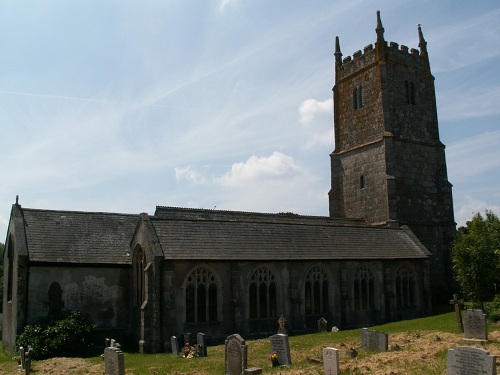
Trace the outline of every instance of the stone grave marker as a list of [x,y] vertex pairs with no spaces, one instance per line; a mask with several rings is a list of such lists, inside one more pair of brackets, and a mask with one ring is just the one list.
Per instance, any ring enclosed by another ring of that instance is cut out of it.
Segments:
[[193,344],[191,341],[191,333],[184,333],[184,346],[187,342],[188,343],[191,345]]
[[19,350],[20,360],[21,368],[24,369],[25,369],[26,359],[26,353],[23,346],[20,346]]
[[270,341],[271,351],[277,354],[280,365],[288,366],[292,364],[291,359],[288,335],[284,334],[276,334],[270,337]]
[[464,339],[471,339],[488,340],[486,313],[485,315],[482,310],[466,310],[464,317]]
[[361,337],[361,348],[367,350],[372,350],[381,352],[388,351],[388,336],[386,333],[368,329],[363,327]]
[[455,310],[457,323],[458,331],[460,332],[464,332],[462,317],[460,309],[460,304],[461,304],[465,303],[463,299],[458,299],[458,295],[454,293],[453,298],[453,299],[449,301],[449,303],[454,305],[455,306]]
[[125,375],[124,356],[123,352],[119,349],[114,347],[108,347],[104,349],[104,353],[105,373],[107,375]]
[[244,339],[238,334],[234,334],[227,337],[225,341],[225,375],[242,375],[247,367],[247,347]]
[[200,357],[206,357],[207,355],[206,339],[206,335],[203,333],[197,333],[197,337],[198,355]]
[[323,348],[323,352],[324,374],[327,375],[340,375],[339,358],[339,354],[337,349],[331,347]]
[[178,356],[179,354],[179,344],[178,340],[176,336],[171,336],[170,341],[172,352],[175,356]]
[[286,327],[285,329],[286,320],[284,316],[282,315],[281,315],[278,321],[279,326],[278,333],[281,334],[287,334]]
[[484,349],[466,346],[463,346],[448,350],[447,360],[446,375],[474,375],[478,374],[485,375],[496,375],[496,357],[492,355]]
[[27,375],[31,374],[31,368],[32,363],[33,351],[31,347],[28,347],[28,350],[25,355],[25,374]]
[[318,327],[318,331],[321,332],[325,332],[327,331],[328,321],[323,317],[321,317],[317,322]]
[[112,346],[111,345],[111,339],[107,338],[105,338],[105,348],[108,347]]

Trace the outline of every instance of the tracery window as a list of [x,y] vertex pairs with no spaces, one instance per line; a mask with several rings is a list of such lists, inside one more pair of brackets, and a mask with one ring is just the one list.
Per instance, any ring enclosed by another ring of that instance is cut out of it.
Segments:
[[249,286],[249,312],[250,318],[269,318],[277,316],[276,310],[277,308],[277,289],[275,276],[269,268],[265,267],[259,267],[251,276]]
[[373,310],[375,307],[375,295],[374,278],[372,273],[370,269],[366,266],[360,266],[356,271],[354,277],[354,309],[359,311],[360,310]]
[[413,271],[406,265],[402,265],[398,270],[395,283],[396,289],[396,303],[398,307],[407,307],[415,305],[416,281]]
[[322,267],[314,266],[308,272],[305,279],[305,311],[306,315],[320,314],[329,313],[329,284],[326,272]]
[[213,322],[218,320],[217,312],[218,310],[218,292],[219,286],[215,275],[212,271],[205,267],[199,267],[195,269],[187,276],[185,286],[185,296],[186,322]]

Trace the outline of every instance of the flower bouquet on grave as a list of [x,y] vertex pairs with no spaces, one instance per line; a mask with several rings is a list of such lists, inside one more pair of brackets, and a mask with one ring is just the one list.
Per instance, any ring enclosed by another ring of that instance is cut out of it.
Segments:
[[269,357],[268,355],[268,360],[271,361],[272,367],[276,367],[280,366],[277,353],[273,352]]

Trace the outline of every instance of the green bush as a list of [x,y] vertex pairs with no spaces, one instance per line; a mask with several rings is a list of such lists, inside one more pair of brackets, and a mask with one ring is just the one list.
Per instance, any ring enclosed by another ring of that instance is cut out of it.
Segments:
[[26,326],[23,332],[18,338],[17,343],[18,347],[22,346],[27,349],[28,345],[33,349],[33,355],[35,359],[44,359],[54,357],[83,357],[91,354],[93,346],[93,337],[94,327],[88,316],[76,311],[67,311],[50,315],[39,319],[33,324]]
[[488,317],[491,322],[496,322],[500,321],[500,294],[497,294],[494,299],[493,301],[486,303],[486,309],[488,316]]

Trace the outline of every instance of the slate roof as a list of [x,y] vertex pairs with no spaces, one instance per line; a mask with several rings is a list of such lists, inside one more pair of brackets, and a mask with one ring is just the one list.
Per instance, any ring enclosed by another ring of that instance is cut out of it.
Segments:
[[59,262],[85,264],[130,264],[131,260],[127,254],[130,250],[130,242],[134,234],[139,215],[93,212],[65,211],[56,211],[22,208],[24,218],[29,260],[33,262]]
[[181,215],[182,209],[172,209],[171,218],[166,208],[162,208],[161,214],[150,218],[164,253],[165,259],[242,260],[305,260],[315,259],[319,260],[370,259],[428,259],[429,253],[408,230],[374,227],[358,220],[338,220],[325,217],[310,217],[295,215],[274,215],[272,221],[267,213],[259,220],[259,214],[255,213],[251,215],[244,213],[237,221],[238,213],[230,212],[226,215],[216,210],[211,217],[210,210],[201,210],[199,216],[187,209],[185,215]]

